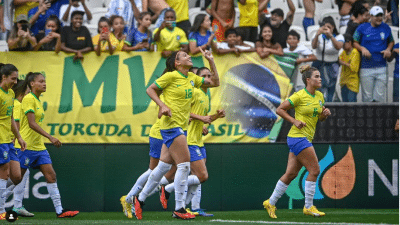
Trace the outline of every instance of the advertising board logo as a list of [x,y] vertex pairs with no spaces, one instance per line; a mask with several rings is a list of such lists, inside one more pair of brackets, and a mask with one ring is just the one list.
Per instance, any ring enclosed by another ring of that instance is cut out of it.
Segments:
[[[319,162],[321,172],[316,181],[316,189],[314,199],[322,200],[326,197],[337,200],[342,199],[349,195],[354,188],[356,175],[355,167],[355,163],[351,147],[348,148],[347,154],[334,165],[335,161],[331,146],[329,146],[328,152]],[[290,183],[286,192],[289,197],[289,208],[292,208],[293,200],[300,200],[304,199],[305,182],[308,175],[308,173],[304,167],[299,172],[298,176]]]

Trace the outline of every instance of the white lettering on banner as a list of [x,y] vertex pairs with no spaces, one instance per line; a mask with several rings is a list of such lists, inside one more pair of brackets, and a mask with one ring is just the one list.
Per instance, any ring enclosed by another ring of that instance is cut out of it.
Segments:
[[374,183],[375,185],[374,178],[374,172],[376,173],[383,183],[388,189],[393,196],[398,196],[398,178],[399,174],[398,169],[398,160],[393,158],[392,163],[392,183],[391,183],[373,159],[369,159],[368,162],[368,196],[374,196]]
[[[39,199],[46,199],[50,197],[51,196],[47,193],[48,194],[41,194],[39,191],[39,190],[41,187],[45,187],[47,191],[47,183],[45,182],[39,182],[32,187],[32,192],[33,196]],[[38,172],[32,177],[36,180],[37,180],[41,177],[43,177],[43,176],[42,172]]]

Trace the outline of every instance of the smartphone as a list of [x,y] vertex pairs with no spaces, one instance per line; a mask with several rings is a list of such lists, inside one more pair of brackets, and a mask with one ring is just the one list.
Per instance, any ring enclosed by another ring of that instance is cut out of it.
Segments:
[[53,31],[50,29],[45,29],[45,36],[49,35],[50,31],[51,32]]
[[144,42],[148,42],[148,38],[145,38],[141,41]]
[[28,24],[22,24],[21,27],[22,30],[26,32],[28,31]]
[[103,27],[102,29],[102,33],[108,33],[109,31],[108,27]]

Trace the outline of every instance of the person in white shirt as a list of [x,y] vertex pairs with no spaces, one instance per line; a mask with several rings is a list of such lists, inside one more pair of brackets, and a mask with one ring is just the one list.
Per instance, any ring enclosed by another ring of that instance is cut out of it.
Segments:
[[126,33],[127,35],[131,28],[137,28],[137,19],[135,19],[135,17],[139,17],[139,14],[138,15],[134,15],[137,11],[133,9],[134,5],[137,9],[138,13],[142,12],[143,8],[143,2],[141,2],[145,0],[111,0],[108,6],[108,11],[105,16],[105,17],[109,18],[113,15],[117,15],[122,17],[124,20],[126,25],[124,31],[125,35]]
[[65,4],[61,6],[60,10],[60,14],[59,17],[64,26],[70,26],[70,20],[72,12],[76,11],[80,11],[85,12],[83,19],[83,25],[85,25],[89,24],[91,19],[92,19],[92,15],[85,3],[85,0],[69,0],[69,4]]

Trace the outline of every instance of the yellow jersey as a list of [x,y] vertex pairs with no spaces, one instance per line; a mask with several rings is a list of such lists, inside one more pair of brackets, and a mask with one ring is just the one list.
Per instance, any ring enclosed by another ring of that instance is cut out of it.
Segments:
[[242,5],[241,3],[238,3],[238,7],[240,12],[239,27],[258,27],[258,14],[259,0],[246,0],[246,4]]
[[164,99],[164,103],[169,107],[172,113],[172,117],[164,116],[164,114],[161,118],[161,123],[160,130],[166,130],[179,127],[183,129],[183,130],[187,130],[191,107],[192,100],[192,96],[195,88],[199,88],[204,82],[204,78],[198,76],[191,72],[188,72],[187,76],[178,71],[174,71],[172,72],[168,72],[163,75],[155,81],[155,83],[159,89],[163,90]]
[[40,4],[37,2],[27,2],[19,6],[16,6],[15,8],[14,17],[14,21],[16,20],[17,16],[22,15],[20,14],[27,15],[28,15],[28,12],[33,8],[34,8]]
[[[39,151],[46,150],[43,139],[42,135],[30,128],[27,116],[26,114],[32,112],[35,116],[35,122],[42,128],[44,117],[44,110],[42,105],[39,99],[31,92],[24,97],[21,104],[20,132],[22,137],[27,144],[26,150]],[[16,142],[15,148],[21,148],[21,146]]]
[[187,0],[166,0],[166,3],[172,8],[173,8],[176,13],[176,22],[180,22],[182,21],[189,20],[189,1]]
[[14,99],[15,97],[14,90],[10,89],[6,92],[5,90],[0,87],[0,140],[0,144],[7,144],[12,142],[12,137],[14,136],[11,130],[11,117],[13,114]]
[[[198,88],[194,89],[193,100],[193,104],[191,109],[191,113],[202,116],[206,116],[208,113],[210,109],[210,101],[209,96],[201,89],[196,89]],[[188,145],[195,145],[201,147],[205,146],[204,145],[202,136],[203,127],[204,123],[202,121],[193,119],[189,125],[188,130],[188,134],[187,139]]]
[[323,94],[316,90],[315,95],[311,95],[305,88],[291,95],[288,100],[295,110],[295,119],[306,123],[306,126],[299,130],[294,124],[291,128],[287,136],[290,137],[305,137],[311,142],[313,140],[318,120],[321,113],[324,105],[324,101]]
[[342,64],[342,67],[340,79],[340,85],[342,88],[345,84],[346,85],[348,89],[354,92],[358,93],[359,91],[359,71],[361,59],[359,51],[355,48],[354,47],[350,54],[349,53],[348,55],[346,51],[344,51],[340,54],[339,59],[347,63],[350,63],[350,67],[344,66]]
[[[156,42],[158,51],[162,52],[163,50],[176,51],[180,50],[182,44],[188,44],[188,41],[186,35],[184,31],[178,27],[176,27],[171,30],[167,28],[162,29],[160,33],[160,37],[158,41]],[[155,37],[154,36],[157,32],[159,28],[156,28],[153,33],[153,38]]]
[[[115,48],[115,51],[122,51],[122,49],[125,43],[125,38],[122,40],[118,40],[113,33],[112,34],[111,32],[109,37],[111,45]],[[109,51],[109,46],[107,41],[106,40],[102,40],[104,41],[101,41],[101,48],[100,48],[102,52],[107,51]],[[92,41],[95,48],[98,44],[99,38],[100,38],[100,34],[98,34],[92,38]]]
[[20,122],[21,114],[21,103],[18,99],[14,99],[14,103],[13,114],[14,119],[16,122]]
[[[161,140],[163,139],[161,134],[160,131],[161,123],[161,119],[158,119],[158,117],[156,121],[153,125],[150,130],[149,136],[153,138],[159,139]],[[164,95],[162,94],[159,96],[161,101],[164,102]],[[157,108],[158,110],[158,105]]]

